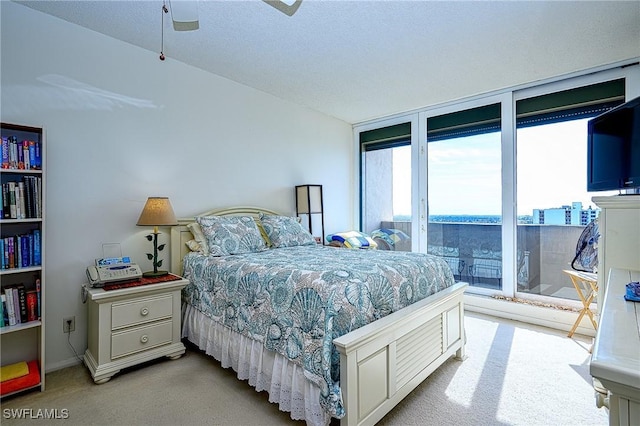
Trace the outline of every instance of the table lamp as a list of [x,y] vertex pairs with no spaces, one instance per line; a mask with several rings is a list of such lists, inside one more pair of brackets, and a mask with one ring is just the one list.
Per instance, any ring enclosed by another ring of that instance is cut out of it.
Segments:
[[153,233],[146,236],[148,241],[153,241],[154,250],[153,254],[147,252],[147,258],[153,261],[153,271],[143,273],[143,277],[155,277],[167,275],[168,271],[157,270],[162,264],[162,260],[158,260],[158,252],[164,249],[165,244],[158,246],[158,235],[159,233],[158,226],[172,226],[177,225],[177,220],[168,197],[149,197],[138,220],[136,225],[141,226],[154,226]]

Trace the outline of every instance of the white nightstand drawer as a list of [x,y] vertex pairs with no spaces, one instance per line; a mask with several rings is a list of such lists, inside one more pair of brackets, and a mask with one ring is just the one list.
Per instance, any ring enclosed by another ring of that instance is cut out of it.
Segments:
[[114,333],[111,338],[112,342],[112,359],[131,354],[135,352],[144,351],[157,346],[172,343],[172,321],[168,320],[153,324],[136,328],[132,330]]
[[112,330],[144,323],[157,320],[163,318],[170,318],[172,315],[172,294],[165,294],[156,297],[136,299],[119,303],[112,303]]
[[157,283],[145,285],[108,290],[100,288],[87,288],[88,324],[87,349],[84,356],[84,361],[96,384],[104,383],[124,368],[161,357],[176,359],[183,355],[186,349],[181,340],[181,291],[189,282],[178,276],[161,277]]

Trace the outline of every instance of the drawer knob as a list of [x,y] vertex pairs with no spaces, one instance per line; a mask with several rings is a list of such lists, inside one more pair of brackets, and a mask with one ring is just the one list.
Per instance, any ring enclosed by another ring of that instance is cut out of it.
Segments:
[[142,309],[141,307],[140,314],[143,316],[147,316],[149,312],[149,309],[147,307],[143,307]]
[[140,339],[141,343],[147,343],[149,339],[147,335],[142,335]]

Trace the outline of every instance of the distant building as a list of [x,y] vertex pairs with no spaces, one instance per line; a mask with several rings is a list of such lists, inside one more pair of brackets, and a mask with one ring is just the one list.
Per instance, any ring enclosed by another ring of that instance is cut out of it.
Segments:
[[562,225],[580,225],[585,226],[593,220],[597,218],[600,211],[600,209],[593,209],[590,205],[588,209],[582,209],[582,202],[573,202],[571,206],[566,205],[559,208],[541,209],[533,209],[533,224],[539,224]]

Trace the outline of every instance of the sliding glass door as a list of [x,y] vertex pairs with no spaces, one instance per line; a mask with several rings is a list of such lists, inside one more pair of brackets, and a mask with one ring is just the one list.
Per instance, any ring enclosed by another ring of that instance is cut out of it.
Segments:
[[426,121],[427,137],[427,252],[443,257],[451,268],[456,279],[469,282],[472,287],[500,290],[502,286],[502,267],[503,255],[502,232],[502,193],[501,106],[499,102],[428,117]]
[[[585,227],[599,216],[599,209],[591,201],[592,194],[587,193],[587,120],[623,102],[625,98],[625,83],[623,78],[566,89],[550,87],[518,93],[516,97],[517,130],[516,134],[517,158],[517,250],[520,267],[517,279],[517,291],[522,295],[578,300],[578,295],[564,270],[572,269],[571,264],[576,253],[576,245]],[[617,192],[604,192],[597,195],[612,195]],[[585,266],[576,264],[577,268],[585,270]]]

